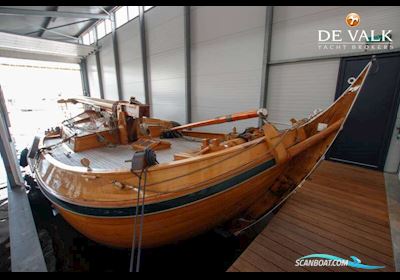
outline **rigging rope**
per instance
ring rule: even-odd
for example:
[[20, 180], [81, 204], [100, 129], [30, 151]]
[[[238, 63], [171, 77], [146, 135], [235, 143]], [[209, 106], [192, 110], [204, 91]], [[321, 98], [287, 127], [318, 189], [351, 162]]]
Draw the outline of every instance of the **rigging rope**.
[[[136, 152], [132, 160], [132, 167], [131, 172], [137, 176], [139, 180], [138, 185], [138, 192], [136, 200], [135, 219], [134, 224], [132, 245], [131, 249], [130, 268], [129, 272], [133, 272], [135, 260], [136, 246], [137, 235], [138, 235], [137, 253], [136, 258], [136, 272], [140, 271], [141, 256], [143, 235], [144, 217], [145, 197], [147, 181], [148, 169], [149, 167], [158, 163], [155, 152], [153, 150], [145, 148], [143, 158], [143, 166], [141, 171], [139, 175], [135, 173], [133, 168], [135, 164], [135, 161], [134, 163]], [[291, 129], [287, 129], [282, 135], [281, 139], [275, 145], [279, 144]], [[137, 234], [137, 225], [138, 218], [140, 218], [139, 231], [139, 233]], [[142, 187], [142, 177], [144, 173], [144, 181]], [[232, 155], [227, 158], [231, 158], [236, 155]], [[142, 193], [142, 199], [140, 200], [141, 191]], [[140, 209], [140, 217], [139, 216], [139, 207]], [[240, 150], [238, 154], [242, 152]]]
[[129, 268], [129, 272], [133, 272], [133, 264], [135, 260], [136, 233], [137, 218], [139, 214], [139, 209], [140, 193], [142, 184], [142, 173], [140, 173], [139, 177], [138, 194], [136, 200], [135, 223], [134, 221], [133, 230], [132, 246], [131, 253], [131, 259]]
[[147, 177], [147, 167], [144, 172], [144, 180], [143, 191], [141, 208], [140, 223], [140, 228], [138, 246], [138, 252], [136, 266], [136, 272], [139, 272], [140, 266], [141, 256], [141, 252], [143, 232], [144, 214], [145, 200], [145, 196]]
[[[249, 145], [238, 150], [238, 151], [231, 154], [227, 154], [227, 156], [222, 159], [221, 160], [203, 167], [187, 173], [177, 176], [171, 178], [165, 179], [164, 178], [163, 181], [154, 182], [147, 185], [149, 186], [153, 186], [158, 184], [167, 182], [171, 181], [188, 176], [201, 171], [208, 169], [213, 166], [218, 165], [239, 155], [243, 153], [248, 151], [248, 149], [258, 145], [259, 144], [265, 141], [265, 137], [260, 137], [247, 143], [251, 144]], [[267, 152], [267, 153], [271, 151], [277, 147], [280, 143], [282, 143], [288, 133], [294, 130], [305, 124], [299, 123], [294, 125], [290, 128], [286, 130], [280, 135], [280, 140], [275, 143]], [[265, 155], [262, 155], [252, 160], [251, 163], [255, 161], [255, 159], [257, 159], [265, 157]], [[168, 192], [164, 192], [166, 193], [174, 193], [174, 191], [168, 191]], [[153, 192], [164, 193], [153, 190], [150, 190]]]
[[[261, 216], [255, 221], [251, 223], [245, 227], [234, 233], [237, 236], [243, 232], [257, 224], [265, 218], [267, 217], [279, 207], [301, 188], [306, 180], [308, 179], [320, 163], [324, 160], [324, 156], [327, 152], [329, 148], [325, 150], [325, 153], [321, 155], [315, 165], [311, 169], [308, 173], [297, 185], [297, 186], [290, 190], [288, 194], [277, 202], [271, 209]], [[332, 110], [332, 112], [330, 116], [328, 114], [327, 118], [329, 118], [328, 123], [330, 123], [336, 115], [337, 113], [338, 107], [337, 107]], [[310, 116], [305, 124], [309, 121], [318, 116], [319, 117], [323, 115], [322, 113], [327, 111], [326, 110], [324, 111], [319, 112], [314, 116]], [[330, 145], [332, 145], [333, 142], [336, 138], [338, 134], [337, 134]], [[345, 118], [342, 124], [342, 126], [345, 122], [346, 120]], [[268, 190], [269, 192], [272, 190]], [[359, 92], [358, 90], [357, 95]]]
[[[136, 267], [136, 272], [139, 272], [140, 268], [141, 256], [141, 251], [143, 235], [144, 214], [145, 200], [146, 189], [148, 170], [149, 167], [158, 164], [154, 150], [147, 148], [142, 152], [138, 152], [133, 156], [132, 161], [132, 165], [131, 172], [137, 176], [139, 180], [138, 187], [138, 193], [136, 201], [135, 218], [133, 233], [133, 238], [132, 243], [130, 265], [130, 272], [133, 272], [133, 267], [135, 259], [136, 240], [137, 223], [138, 218], [139, 214], [139, 207], [141, 210], [140, 216], [139, 235], [137, 248]], [[137, 164], [141, 164], [142, 168], [140, 173], [138, 176], [134, 171]], [[144, 181], [142, 187], [142, 177], [144, 173]], [[142, 191], [142, 199], [140, 202], [140, 195]], [[137, 161], [136, 158], [140, 158]]]
[[51, 150], [55, 148], [68, 141], [74, 137], [78, 136], [77, 135], [77, 133], [76, 133], [72, 135], [66, 138], [65, 138], [59, 142], [51, 145], [40, 148], [39, 151], [40, 152], [44, 150]]

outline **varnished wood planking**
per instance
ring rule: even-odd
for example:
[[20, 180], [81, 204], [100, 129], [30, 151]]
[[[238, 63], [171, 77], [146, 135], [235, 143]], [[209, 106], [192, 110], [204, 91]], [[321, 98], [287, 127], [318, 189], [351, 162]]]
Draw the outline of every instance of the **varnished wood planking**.
[[[131, 159], [134, 153], [134, 151], [131, 145], [121, 145], [110, 147], [101, 147], [76, 153], [70, 153], [68, 158], [66, 155], [69, 151], [65, 146], [61, 145], [52, 150], [52, 156], [59, 161], [65, 164], [73, 166], [82, 166], [80, 162], [82, 158], [90, 159], [92, 168], [109, 169], [107, 170], [129, 168], [131, 164], [124, 161]], [[175, 153], [186, 152], [199, 149], [202, 144], [198, 141], [192, 141], [181, 138], [180, 138], [166, 140], [172, 144], [170, 149], [156, 151], [157, 158], [160, 163], [169, 162], [173, 160]], [[51, 145], [60, 142], [60, 139], [50, 139], [45, 141], [45, 145]]]
[[[367, 182], [358, 182], [354, 181], [350, 178], [345, 178], [340, 176], [340, 174], [328, 174], [328, 178], [324, 176], [314, 176], [310, 181], [316, 184], [320, 184], [324, 187], [329, 187], [333, 191], [340, 191], [354, 195], [367, 199], [371, 200], [375, 203], [385, 204], [386, 202], [385, 198], [381, 196], [382, 190], [381, 192], [383, 186], [381, 185], [377, 189], [375, 184], [375, 186], [371, 186], [367, 185], [372, 183], [371, 182], [365, 183]], [[331, 178], [340, 178], [340, 180], [334, 180]], [[382, 176], [379, 180], [383, 180]], [[376, 199], [373, 198], [375, 195]], [[356, 185], [357, 187], [353, 186]]]
[[[287, 243], [282, 243], [282, 246], [285, 246], [295, 251], [299, 256], [296, 258], [317, 252], [323, 252], [334, 255], [338, 256], [342, 256], [342, 253], [334, 249], [327, 247], [313, 239], [308, 233], [304, 235], [299, 233], [294, 226], [282, 224], [275, 224], [274, 227], [268, 228], [261, 234], [269, 237], [274, 235], [270, 233], [273, 233], [281, 237], [277, 240], [280, 240], [283, 238]], [[294, 245], [299, 244], [305, 248], [306, 252], [303, 250], [299, 250], [299, 248]], [[330, 267], [326, 269], [332, 270], [335, 269]], [[350, 271], [354, 269], [349, 268]]]
[[312, 192], [306, 193], [308, 192], [303, 192], [298, 194], [298, 196], [304, 197], [304, 201], [307, 203], [310, 202], [318, 204], [319, 206], [328, 207], [330, 211], [335, 211], [337, 210], [346, 214], [350, 211], [353, 214], [348, 218], [354, 219], [358, 219], [360, 223], [367, 224], [372, 227], [372, 226], [376, 225], [376, 227], [380, 229], [383, 227], [387, 229], [389, 225], [387, 221], [378, 219], [372, 216], [371, 213], [366, 213], [361, 209], [340, 203], [334, 201], [324, 200], [324, 203], [321, 203], [321, 197], [317, 194]]
[[254, 272], [260, 272], [262, 271], [255, 266], [249, 262], [243, 259], [244, 260], [239, 260], [236, 264], [235, 262], [234, 270], [235, 268], [235, 272], [239, 272], [243, 270], [246, 270]]
[[[394, 271], [394, 262], [387, 209], [383, 174], [378, 172], [339, 163], [324, 161], [317, 169], [312, 176], [296, 194], [292, 196], [262, 232], [236, 261], [229, 271], [252, 271], [250, 266], [240, 266], [236, 263], [250, 262], [248, 251], [252, 252], [251, 261], [258, 264], [257, 269], [263, 271], [275, 271], [274, 266], [284, 271], [299, 271], [294, 265], [296, 259], [308, 254], [317, 253], [331, 254], [348, 259], [353, 255], [358, 257], [364, 263], [372, 265], [384, 265], [385, 269], [381, 271]], [[303, 267], [306, 271], [367, 271], [352, 268], [334, 267], [319, 268]], [[353, 186], [355, 189], [347, 189], [343, 186]], [[264, 263], [266, 267], [260, 267]]]
[[280, 268], [280, 267], [269, 261], [265, 259], [258, 254], [254, 253], [254, 251], [252, 250], [247, 250], [243, 253], [247, 261], [257, 267], [260, 271], [264, 271], [266, 269], [271, 272], [283, 272], [284, 270]]
[[[361, 207], [362, 209], [366, 209], [371, 210], [371, 206], [374, 213], [379, 214], [385, 215], [386, 211], [381, 207], [387, 204], [386, 203], [377, 201], [372, 198], [373, 197], [367, 198], [353, 194], [352, 193], [334, 189], [335, 188], [325, 186], [322, 184], [316, 184], [310, 181], [310, 189], [316, 192], [322, 192], [326, 195], [333, 198], [337, 199], [339, 201], [344, 201], [348, 202], [354, 206]], [[351, 201], [347, 201], [350, 194], [353, 198]]]
[[[206, 199], [178, 208], [173, 211], [165, 211], [156, 215], [149, 215], [144, 217], [143, 238], [143, 243], [145, 247], [149, 246], [151, 247], [171, 243], [194, 236], [200, 231], [202, 232], [208, 230], [221, 223], [228, 220], [231, 215], [234, 215], [248, 208], [264, 191], [265, 185], [270, 185], [274, 178], [279, 175], [280, 168], [278, 168], [275, 175], [266, 179], [260, 175], [241, 184], [240, 186]], [[59, 211], [66, 220], [78, 230], [97, 242], [109, 244], [119, 247], [131, 247], [134, 218], [122, 218], [118, 219], [87, 217], [73, 214], [58, 207]], [[179, 231], [179, 240], [174, 234]]]
[[[264, 243], [264, 239], [268, 239], [275, 243], [275, 246], [268, 246], [271, 250], [275, 250], [277, 253], [281, 253], [288, 259], [292, 261], [293, 259], [297, 258], [298, 254], [307, 255], [313, 253], [313, 250], [294, 240], [288, 238], [283, 235], [273, 231], [268, 231], [268, 235], [262, 234], [259, 235], [260, 242]], [[334, 268], [324, 267], [306, 267], [305, 269], [309, 271], [334, 271]]]
[[300, 231], [306, 230], [312, 233], [312, 234], [316, 239], [325, 242], [333, 244], [335, 243], [342, 248], [346, 248], [347, 254], [363, 254], [369, 257], [374, 263], [378, 263], [387, 265], [392, 262], [392, 258], [387, 255], [377, 251], [368, 247], [369, 241], [362, 238], [359, 242], [354, 241], [350, 234], [347, 235], [347, 238], [338, 234], [342, 231], [332, 232], [328, 229], [316, 226], [310, 223], [297, 219], [299, 217], [295, 217], [285, 214], [287, 213], [282, 213], [278, 219], [295, 226], [299, 227]]
[[343, 226], [351, 227], [357, 229], [361, 233], [365, 232], [366, 233], [375, 235], [387, 241], [391, 241], [389, 235], [388, 237], [388, 232], [387, 228], [383, 228], [378, 230], [374, 228], [359, 223], [359, 219], [353, 220], [348, 219], [347, 215], [336, 215], [327, 211], [329, 210], [319, 208], [315, 205], [310, 206], [306, 203], [300, 203], [296, 201], [291, 201], [295, 208], [312, 212], [317, 218], [324, 217], [335, 222], [342, 223]]
[[282, 255], [283, 252], [277, 252], [271, 249], [272, 246], [273, 248], [274, 244], [267, 239], [263, 239], [263, 240], [260, 239], [255, 241], [250, 249], [251, 250], [264, 259], [272, 263], [278, 267], [285, 271], [289, 269], [293, 269], [293, 271], [298, 272], [306, 272], [307, 270], [301, 267], [295, 267], [293, 268], [292, 262]]
[[331, 230], [331, 232], [338, 232], [337, 235], [347, 237], [347, 235], [351, 236], [350, 240], [357, 242], [361, 240], [369, 241], [367, 247], [380, 251], [385, 252], [391, 249], [391, 241], [385, 238], [369, 233], [365, 231], [359, 230], [340, 222], [332, 220], [328, 218], [321, 216], [318, 212], [305, 210], [294, 207], [295, 209], [292, 210], [291, 216], [298, 219], [308, 223], [324, 229]]

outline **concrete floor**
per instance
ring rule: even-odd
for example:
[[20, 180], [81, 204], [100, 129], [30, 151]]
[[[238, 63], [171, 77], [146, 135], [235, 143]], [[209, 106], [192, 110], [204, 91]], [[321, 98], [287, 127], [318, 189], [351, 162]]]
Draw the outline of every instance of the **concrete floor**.
[[0, 272], [3, 272], [10, 271], [11, 267], [10, 258], [10, 252], [9, 248], [10, 246], [9, 239], [9, 235], [8, 212], [8, 203], [7, 199], [3, 199], [1, 200], [0, 201]]
[[9, 256], [10, 258], [9, 243], [9, 233], [8, 212], [7, 183], [7, 179], [6, 174], [1, 156], [0, 157], [0, 272], [9, 271], [11, 266]]
[[7, 191], [6, 174], [1, 156], [0, 157], [0, 244], [4, 243], [5, 240], [8, 239], [9, 234], [8, 233], [8, 206]]
[[397, 174], [391, 174], [385, 173], [385, 179], [387, 200], [391, 231], [394, 259], [395, 257], [395, 263], [396, 271], [399, 272], [400, 270], [400, 183]]
[[0, 243], [4, 243], [8, 238], [9, 237], [8, 224], [8, 204], [7, 200], [0, 200]]
[[6, 198], [7, 198], [7, 175], [4, 166], [3, 161], [1, 155], [0, 157], [0, 201]]

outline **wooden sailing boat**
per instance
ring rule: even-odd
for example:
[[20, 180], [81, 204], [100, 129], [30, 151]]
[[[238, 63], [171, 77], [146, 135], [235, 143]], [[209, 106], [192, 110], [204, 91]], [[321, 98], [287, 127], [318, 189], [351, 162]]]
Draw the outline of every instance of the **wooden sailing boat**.
[[[281, 132], [265, 119], [261, 127], [248, 129], [240, 135], [235, 131], [229, 134], [200, 132], [187, 129], [213, 124], [263, 116], [262, 112], [256, 111], [235, 114], [207, 121], [177, 127], [173, 122], [149, 118], [149, 107], [133, 100], [115, 102], [91, 98], [80, 98], [60, 101], [85, 104], [85, 112], [64, 122], [60, 129], [50, 131], [30, 150], [30, 163], [42, 192], [72, 226], [92, 240], [115, 247], [131, 247], [135, 222], [138, 218], [137, 214], [143, 210], [143, 247], [154, 247], [172, 243], [192, 237], [239, 217], [245, 217], [247, 221], [255, 221], [283, 199], [309, 176], [339, 133], [362, 87], [371, 66], [370, 61], [339, 99], [327, 109], [301, 121], [292, 120], [292, 127]], [[140, 162], [140, 153], [135, 153], [146, 148], [154, 150], [159, 164], [144, 167], [145, 162]], [[145, 184], [137, 175], [146, 170]], [[138, 155], [134, 164], [129, 161], [134, 153]], [[248, 226], [236, 222], [236, 229], [241, 226]], [[137, 230], [141, 223], [136, 223]]]

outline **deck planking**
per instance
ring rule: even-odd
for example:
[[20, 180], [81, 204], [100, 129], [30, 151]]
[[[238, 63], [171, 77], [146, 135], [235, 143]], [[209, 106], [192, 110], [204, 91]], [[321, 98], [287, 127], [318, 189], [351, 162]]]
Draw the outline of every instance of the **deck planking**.
[[[384, 173], [344, 164], [324, 160], [311, 177], [284, 205], [265, 228], [246, 249], [228, 270], [229, 272], [276, 271], [294, 272], [305, 271], [325, 271], [329, 272], [342, 271], [354, 272], [359, 271], [395, 271], [393, 251], [385, 189]], [[347, 259], [354, 255], [359, 258], [363, 264], [385, 266], [383, 270], [365, 270], [347, 267], [295, 267], [295, 260], [306, 255], [316, 253], [330, 254]]]
[[[52, 156], [59, 161], [70, 166], [82, 166], [80, 162], [81, 158], [86, 158], [90, 160], [92, 168], [105, 169], [130, 169], [130, 163], [125, 161], [131, 159], [134, 153], [134, 151], [131, 145], [119, 145], [111, 147], [101, 147], [75, 153], [65, 144], [62, 145], [58, 146], [51, 151]], [[159, 163], [173, 162], [175, 153], [189, 152], [195, 150], [199, 150], [201, 146], [201, 142], [198, 141], [188, 140], [188, 138], [175, 138], [171, 139], [162, 139], [171, 143], [171, 148], [163, 150], [156, 151], [157, 159]], [[51, 145], [60, 141], [60, 139], [50, 139], [46, 141], [46, 145]], [[65, 155], [69, 153], [69, 156]]]

